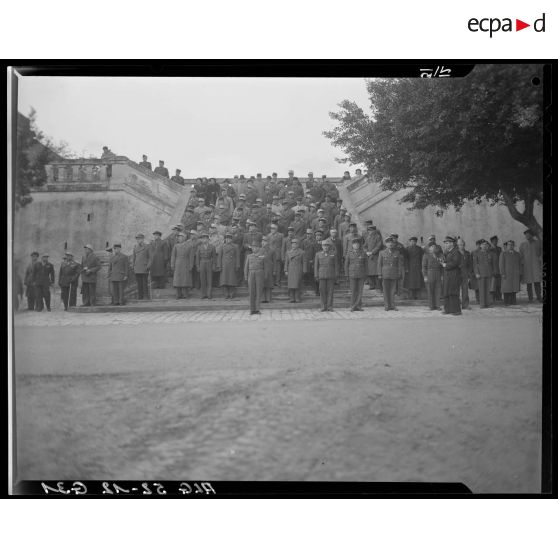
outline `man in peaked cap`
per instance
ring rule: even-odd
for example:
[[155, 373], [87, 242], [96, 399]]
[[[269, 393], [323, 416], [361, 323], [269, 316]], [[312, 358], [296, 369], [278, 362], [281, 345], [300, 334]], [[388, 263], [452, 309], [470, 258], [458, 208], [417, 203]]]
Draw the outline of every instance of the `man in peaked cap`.
[[128, 257], [121, 252], [121, 244], [116, 242], [113, 246], [113, 254], [109, 260], [108, 278], [112, 288], [113, 305], [124, 305], [124, 291], [127, 281], [129, 264]]
[[149, 262], [148, 266], [152, 281], [153, 288], [157, 289], [161, 289], [165, 288], [167, 274], [169, 266], [170, 256], [169, 244], [161, 239], [162, 233], [157, 230], [153, 232], [153, 239], [149, 246]]
[[136, 244], [133, 249], [131, 265], [135, 276], [138, 294], [138, 300], [145, 300], [148, 296], [148, 284], [149, 262], [149, 247], [144, 243], [145, 237], [141, 232], [136, 235]]
[[345, 260], [345, 274], [349, 281], [350, 295], [350, 311], [363, 311], [362, 304], [362, 294], [364, 285], [364, 281], [367, 274], [367, 256], [362, 247], [362, 245], [358, 238], [352, 239], [352, 247], [347, 253]]
[[382, 278], [385, 310], [396, 310], [394, 299], [395, 296], [396, 282], [402, 278], [404, 265], [402, 256], [398, 250], [394, 248], [394, 239], [390, 236], [384, 240], [386, 248], [380, 252], [378, 260], [378, 275]]
[[51, 311], [50, 304], [51, 299], [50, 288], [55, 283], [55, 273], [53, 265], [48, 261], [49, 255], [47, 254], [43, 254], [41, 261], [34, 264], [33, 271], [33, 282], [35, 289], [35, 307], [36, 311], [42, 311], [44, 306], [46, 306], [47, 311]]
[[143, 161], [139, 162], [139, 166], [140, 166], [150, 171], [152, 171], [152, 166], [151, 162], [148, 161], [148, 156], [144, 154], [143, 156], [142, 154], [142, 160]]
[[96, 303], [96, 290], [97, 276], [98, 272], [101, 268], [101, 263], [98, 257], [94, 254], [93, 247], [89, 244], [84, 245], [85, 254], [82, 259], [81, 266], [81, 272], [83, 296], [83, 302], [82, 306], [94, 306]]
[[206, 231], [200, 235], [201, 243], [197, 248], [195, 259], [195, 263], [200, 275], [200, 279], [201, 299], [212, 299], [213, 277], [213, 271], [216, 266], [216, 258], [217, 256], [215, 246], [209, 243], [209, 235]]
[[339, 273], [338, 261], [336, 255], [333, 250], [333, 241], [329, 238], [322, 241], [322, 250], [315, 255], [314, 264], [314, 276], [319, 282], [319, 286], [321, 302], [321, 312], [333, 311], [333, 301], [334, 285], [337, 280]]
[[459, 297], [462, 283], [461, 278], [461, 273], [462, 257], [456, 245], [456, 238], [451, 236], [447, 236], [444, 240], [445, 252], [445, 256], [442, 265], [444, 272], [443, 286], [444, 308], [443, 314], [462, 315]]
[[169, 178], [169, 173], [168, 169], [164, 166], [164, 162], [163, 160], [159, 160], [159, 166], [155, 168], [154, 172], [157, 174], [166, 178]]
[[66, 312], [69, 307], [75, 307], [77, 302], [77, 293], [80, 271], [80, 267], [78, 263], [74, 261], [74, 257], [72, 253], [66, 251], [64, 260], [61, 265], [59, 275], [59, 279], [58, 283], [61, 289], [61, 298]]
[[422, 271], [422, 261], [424, 253], [423, 249], [417, 245], [418, 238], [415, 236], [409, 237], [409, 244], [406, 249], [407, 257], [405, 261], [406, 268], [405, 281], [405, 287], [409, 290], [410, 298], [416, 300], [420, 292], [424, 286]]
[[176, 169], [175, 174], [171, 179], [174, 182], [180, 185], [184, 185], [184, 179], [181, 175], [180, 177], [181, 171], [181, 169]]

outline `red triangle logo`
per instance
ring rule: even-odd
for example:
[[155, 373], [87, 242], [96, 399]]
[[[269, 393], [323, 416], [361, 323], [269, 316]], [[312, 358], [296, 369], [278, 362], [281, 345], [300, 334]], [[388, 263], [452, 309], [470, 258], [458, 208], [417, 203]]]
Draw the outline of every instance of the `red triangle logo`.
[[526, 28], [530, 26], [530, 24], [524, 22], [518, 19], [516, 19], [516, 31], [519, 31]]

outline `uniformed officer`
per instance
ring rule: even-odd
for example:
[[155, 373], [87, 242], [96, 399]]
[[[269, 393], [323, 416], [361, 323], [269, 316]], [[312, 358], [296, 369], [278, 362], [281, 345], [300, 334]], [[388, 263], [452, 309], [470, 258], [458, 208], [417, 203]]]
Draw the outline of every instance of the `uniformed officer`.
[[26, 287], [26, 294], [28, 306], [28, 310], [36, 310], [36, 297], [35, 288], [33, 282], [33, 273], [34, 265], [38, 262], [39, 252], [33, 251], [30, 256], [31, 256], [31, 263], [27, 266], [24, 279], [24, 283]]
[[363, 311], [362, 304], [362, 295], [367, 269], [368, 258], [362, 247], [362, 244], [358, 238], [352, 240], [352, 247], [347, 253], [345, 260], [345, 274], [349, 281], [350, 293], [350, 311]]
[[89, 243], [84, 246], [85, 253], [81, 265], [81, 272], [83, 296], [83, 302], [82, 306], [94, 306], [96, 303], [96, 290], [97, 274], [101, 267], [100, 261], [94, 253], [93, 248]]
[[456, 239], [451, 236], [447, 236], [444, 240], [445, 252], [442, 266], [444, 270], [443, 286], [444, 308], [443, 314], [461, 315], [462, 314], [459, 296], [462, 284], [461, 277], [461, 273], [462, 257], [456, 245]]
[[149, 255], [149, 249], [144, 241], [145, 237], [142, 233], [138, 233], [135, 238], [137, 242], [133, 249], [132, 260], [132, 266], [136, 279], [138, 294], [138, 300], [145, 300], [148, 296], [148, 277]]
[[225, 299], [234, 299], [235, 297], [239, 271], [240, 267], [240, 253], [238, 245], [232, 242], [234, 233], [228, 232], [225, 233], [224, 244], [221, 245], [217, 253], [217, 268], [220, 273], [220, 284], [224, 290]]
[[214, 246], [209, 243], [209, 234], [205, 232], [201, 234], [201, 243], [197, 249], [195, 260], [200, 276], [201, 290], [201, 299], [212, 299], [212, 289], [213, 285], [212, 281], [213, 277], [213, 270], [215, 266], [216, 256], [216, 251]]
[[249, 252], [246, 258], [244, 270], [244, 277], [248, 284], [250, 311], [250, 315], [260, 314], [260, 305], [263, 287], [265, 258], [259, 255], [260, 246], [256, 245], [249, 247]]
[[287, 285], [289, 292], [291, 303], [297, 303], [301, 301], [301, 291], [305, 258], [304, 252], [299, 246], [299, 242], [297, 238], [293, 236], [291, 239], [291, 248], [285, 252], [285, 273], [287, 276]]
[[41, 262], [36, 262], [33, 269], [33, 280], [35, 288], [36, 311], [43, 311], [43, 299], [48, 312], [51, 311], [50, 304], [51, 299], [50, 292], [50, 287], [55, 283], [55, 273], [53, 265], [48, 261], [49, 255], [47, 254], [43, 254]]
[[169, 173], [168, 169], [164, 166], [164, 162], [163, 160], [159, 160], [159, 166], [155, 168], [154, 172], [157, 174], [166, 178], [169, 178]]
[[184, 299], [188, 298], [189, 290], [192, 286], [192, 271], [194, 256], [193, 242], [185, 243], [185, 233], [179, 232], [177, 236], [177, 241], [173, 248], [171, 255], [170, 265], [173, 278], [173, 285], [176, 290], [176, 299]]
[[437, 251], [435, 244], [431, 244], [423, 255], [422, 262], [422, 272], [427, 291], [430, 310], [439, 310], [441, 293], [443, 266], [442, 268], [443, 258], [441, 253]]
[[378, 274], [381, 278], [383, 283], [384, 303], [386, 311], [393, 310], [397, 310], [394, 300], [397, 281], [402, 279], [403, 271], [403, 258], [399, 251], [394, 248], [394, 239], [390, 236], [385, 239], [386, 248], [380, 252], [378, 260]]
[[269, 245], [269, 237], [264, 235], [262, 238], [262, 246], [259, 252], [259, 254], [264, 256], [264, 277], [262, 295], [262, 303], [270, 303], [272, 300], [273, 276], [273, 272], [275, 267], [275, 261], [276, 255]]
[[368, 259], [367, 264], [367, 271], [369, 290], [376, 288], [379, 288], [377, 265], [379, 253], [382, 249], [383, 245], [381, 233], [373, 224], [372, 220], [367, 220], [367, 232], [364, 238], [365, 251]]
[[167, 269], [169, 267], [170, 255], [169, 245], [161, 239], [162, 235], [160, 231], [157, 230], [153, 232], [154, 239], [149, 245], [149, 258], [148, 267], [154, 288], [161, 289], [165, 288], [166, 281]]
[[422, 260], [424, 253], [423, 249], [417, 245], [418, 238], [414, 236], [409, 238], [409, 245], [406, 250], [407, 254], [407, 257], [405, 261], [406, 268], [405, 283], [405, 287], [409, 290], [410, 298], [416, 300], [424, 284], [422, 272]]
[[283, 254], [282, 252], [284, 236], [278, 230], [278, 226], [276, 222], [272, 222], [270, 229], [270, 233], [268, 236], [269, 248], [275, 253], [273, 275], [274, 281], [274, 286], [279, 286], [281, 281], [282, 264], [283, 260]]
[[171, 180], [176, 183], [180, 185], [184, 185], [184, 178], [180, 176], [181, 172], [181, 169], [176, 169], [175, 174], [175, 175], [171, 177]]
[[314, 260], [314, 272], [315, 278], [319, 281], [319, 285], [321, 301], [321, 312], [333, 311], [333, 300], [334, 286], [339, 274], [339, 270], [337, 257], [333, 250], [333, 242], [329, 238], [322, 241], [322, 251], [317, 253]]
[[113, 246], [113, 254], [109, 260], [109, 264], [108, 277], [112, 287], [114, 305], [124, 305], [124, 290], [128, 277], [128, 265], [129, 267], [128, 257], [121, 252], [121, 244], [116, 242]]
[[148, 161], [148, 156], [144, 154], [143, 156], [142, 154], [142, 160], [143, 161], [139, 162], [139, 166], [140, 166], [150, 171], [152, 170], [152, 166], [151, 162]]
[[495, 262], [495, 252], [489, 249], [489, 242], [483, 239], [481, 245], [481, 250], [473, 255], [473, 265], [475, 276], [477, 279], [479, 288], [480, 308], [486, 308], [490, 307], [490, 284], [492, 279], [499, 271]]
[[77, 302], [77, 291], [80, 272], [80, 267], [78, 263], [74, 261], [73, 256], [70, 252], [66, 252], [64, 260], [60, 268], [59, 279], [58, 283], [61, 288], [61, 298], [64, 305], [64, 309], [67, 311], [69, 307], [75, 307]]

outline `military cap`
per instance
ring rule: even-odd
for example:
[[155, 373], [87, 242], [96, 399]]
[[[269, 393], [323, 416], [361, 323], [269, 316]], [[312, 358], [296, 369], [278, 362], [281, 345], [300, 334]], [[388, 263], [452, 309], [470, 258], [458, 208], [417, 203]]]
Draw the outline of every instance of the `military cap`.
[[205, 237], [209, 238], [209, 234], [208, 233], [204, 231], [204, 233], [203, 231], [200, 235], [200, 237]]
[[308, 175], [309, 176], [313, 176], [313, 172], [309, 172]]
[[288, 194], [293, 194], [294, 196], [294, 191], [288, 191]]
[[370, 224], [368, 224], [367, 227], [368, 230], [372, 230], [375, 229], [374, 225]]
[[523, 234], [526, 235], [524, 234], [529, 234], [533, 235], [533, 233], [532, 229], [526, 229]]
[[271, 208], [271, 204], [266, 204], [266, 208], [272, 209]]
[[277, 223], [279, 219], [278, 217], [272, 217], [271, 222], [273, 223]]
[[72, 256], [73, 258], [73, 254], [70, 252], [66, 251], [65, 254], [67, 256]]
[[358, 243], [360, 244], [363, 240], [362, 237], [358, 236], [354, 238], [350, 241], [353, 243], [357, 242]]
[[250, 181], [251, 179], [253, 181], [255, 178], [254, 174], [253, 176], [252, 174], [250, 177]]
[[255, 226], [257, 225], [256, 222], [249, 220], [247, 220], [246, 224], [250, 226], [254, 225]]
[[322, 246], [329, 246], [333, 245], [333, 243], [330, 238], [328, 238], [322, 241]]
[[43, 259], [45, 257], [47, 257], [48, 259], [49, 255], [50, 254], [46, 253], [42, 255]]
[[316, 211], [320, 212], [324, 212], [324, 209], [322, 208], [320, 208]]
[[245, 193], [244, 195], [243, 193], [239, 195], [239, 199], [244, 199], [246, 198]]
[[297, 209], [296, 215], [302, 215], [306, 212], [305, 211], [304, 209], [299, 209], [298, 211]]
[[181, 169], [176, 169], [176, 173], [181, 173]]
[[342, 212], [346, 212], [347, 210], [345, 207], [341, 206], [340, 211]]
[[185, 211], [188, 212], [193, 212], [193, 208], [189, 207], [187, 207]]
[[263, 235], [265, 236], [262, 236], [262, 241], [268, 242], [269, 240], [268, 236], [267, 235]]
[[248, 180], [247, 187], [248, 188], [253, 188], [253, 185], [251, 184], [251, 180], [252, 179]]
[[113, 248], [119, 247], [120, 248], [122, 247], [121, 243], [115, 243], [114, 245], [113, 243]]
[[170, 229], [174, 231], [179, 230], [177, 226], [176, 225], [172, 227], [172, 228]]
[[91, 244], [88, 244], [84, 245], [84, 248], [89, 248], [87, 249], [93, 250], [93, 248]]
[[409, 238], [409, 241], [413, 240], [417, 241], [419, 239], [415, 236], [413, 236]]
[[334, 228], [331, 228], [330, 230], [330, 234], [332, 232], [336, 232], [338, 231]]
[[316, 204], [314, 203], [310, 203], [310, 207], [316, 207]]
[[31, 256], [37, 256], [38, 258], [39, 254], [37, 251], [33, 251], [31, 254]]
[[357, 226], [356, 223], [352, 222], [349, 224], [349, 227], [355, 227]]
[[204, 222], [200, 220], [199, 219], [196, 223], [196, 225], [204, 225]]
[[496, 235], [494, 235], [490, 237], [490, 239], [491, 241], [495, 239], [498, 240], [498, 236]]
[[391, 236], [385, 237], [384, 242], [388, 243], [386, 242], [393, 242], [394, 240], [395, 239]]
[[262, 177], [262, 173], [257, 173], [256, 177], [257, 176], [258, 177]]
[[224, 238], [228, 237], [232, 238], [233, 237], [232, 233], [228, 232], [226, 232], [224, 236], [226, 237]]
[[515, 246], [515, 241], [510, 239], [511, 240], [509, 240], [505, 243], [510, 244], [514, 244]]
[[105, 251], [111, 253], [113, 252], [113, 248], [111, 247], [109, 247], [105, 249]]
[[272, 199], [279, 199], [279, 196], [277, 195], [273, 195]]
[[449, 236], [449, 235], [445, 237], [444, 242], [448, 242], [455, 243], [456, 241], [455, 237]]
[[159, 231], [155, 231], [151, 234], [156, 235], [162, 236], [162, 233]]
[[232, 220], [234, 221], [238, 221], [241, 220], [237, 217], [233, 217]]
[[288, 204], [287, 205], [290, 203], [286, 200], [285, 200], [281, 203], [284, 205]]
[[262, 200], [261, 198], [257, 198], [256, 201], [256, 202], [260, 202], [261, 204]]
[[398, 234], [392, 233], [391, 236], [392, 238], [396, 239], [398, 238]]
[[205, 199], [201, 197], [199, 199], [198, 197], [198, 202], [202, 201], [200, 202], [205, 202]]
[[210, 228], [217, 228], [217, 225], [213, 223], [210, 225]]
[[435, 240], [436, 236], [435, 238], [435, 235], [430, 235], [428, 238], [428, 240]]
[[163, 163], [164, 165], [164, 160], [159, 160], [159, 163]]
[[317, 230], [314, 232], [314, 236], [315, 235], [319, 234], [323, 236], [323, 231], [321, 230]]
[[142, 158], [144, 157], [146, 158], [149, 157], [145, 154], [144, 155], [143, 153]]
[[245, 177], [242, 173], [240, 176], [240, 179], [244, 179]]
[[140, 233], [136, 234], [135, 238], [137, 239], [140, 238], [145, 238], [144, 234]]
[[290, 230], [294, 231], [294, 227], [290, 226], [288, 226], [287, 229], [289, 232]]
[[295, 237], [291, 240], [291, 244], [293, 243], [297, 243], [298, 245], [299, 241], [297, 237]]
[[326, 219], [322, 217], [317, 220], [320, 222], [326, 222]]
[[272, 175], [273, 176], [277, 177], [278, 176], [276, 172], [273, 172]]
[[211, 207], [215, 208], [215, 204], [211, 203], [210, 202], [209, 207]]
[[193, 235], [197, 235], [197, 231], [195, 230], [190, 230], [190, 234]]
[[313, 233], [313, 230], [311, 228], [307, 228], [309, 229], [306, 229], [306, 233]]
[[373, 220], [371, 219], [367, 220], [365, 222], [367, 225], [372, 224], [373, 224]]

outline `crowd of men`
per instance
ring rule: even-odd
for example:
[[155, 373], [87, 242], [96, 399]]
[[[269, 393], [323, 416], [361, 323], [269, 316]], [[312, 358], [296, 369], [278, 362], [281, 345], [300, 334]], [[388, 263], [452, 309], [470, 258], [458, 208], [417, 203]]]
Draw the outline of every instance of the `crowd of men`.
[[[525, 240], [516, 252], [514, 240], [507, 241], [501, 248], [497, 237], [478, 240], [473, 251], [468, 251], [462, 238], [446, 237], [441, 247], [432, 234], [424, 246], [419, 246], [417, 237], [410, 237], [405, 247], [396, 233], [384, 237], [371, 220], [366, 221], [364, 230], [360, 231], [340, 199], [336, 186], [324, 175], [316, 182], [310, 172], [303, 185], [291, 169], [286, 180], [278, 180], [276, 172], [263, 179], [261, 173], [247, 179], [243, 174], [217, 184], [216, 179], [197, 178], [192, 190], [192, 196], [182, 219], [165, 239], [160, 231], [154, 231], [152, 242], [146, 243], [144, 233], [137, 233], [131, 256], [124, 255], [118, 242], [110, 249], [109, 276], [113, 305], [125, 305], [124, 289], [131, 274], [135, 276], [138, 300], [150, 298], [149, 289], [163, 289], [170, 278], [178, 299], [189, 298], [192, 289], [198, 289], [202, 299], [212, 299], [214, 287], [223, 287], [225, 299], [235, 299], [237, 287], [244, 281], [248, 283], [251, 313], [260, 313], [260, 303], [272, 302], [272, 290], [286, 282], [291, 304], [300, 302], [303, 287], [310, 288], [320, 299], [322, 312], [332, 311], [334, 290], [343, 276], [349, 280], [351, 311], [362, 311], [362, 295], [365, 284], [384, 293], [385, 311], [396, 310], [395, 297], [405, 291], [409, 298], [417, 299], [426, 291], [430, 310], [438, 310], [443, 303], [443, 313], [458, 315], [470, 306], [469, 290], [474, 290], [476, 303], [483, 309], [503, 299], [505, 305], [514, 304], [522, 282], [526, 284], [529, 300], [533, 301], [533, 286], [537, 301], [541, 301], [542, 259], [541, 243], [530, 230], [525, 231]], [[65, 309], [76, 305], [79, 279], [83, 306], [95, 306], [97, 277], [101, 264], [91, 245], [85, 245], [81, 263], [75, 262], [73, 254], [66, 252], [57, 277]], [[50, 310], [50, 287], [55, 281], [55, 271], [46, 253], [39, 262], [39, 253], [33, 252], [24, 280], [29, 310]], [[168, 171], [161, 160], [154, 172], [168, 177]], [[140, 165], [151, 171], [151, 164], [145, 154]], [[171, 180], [184, 183], [179, 168]], [[343, 179], [351, 179], [347, 171]]]

